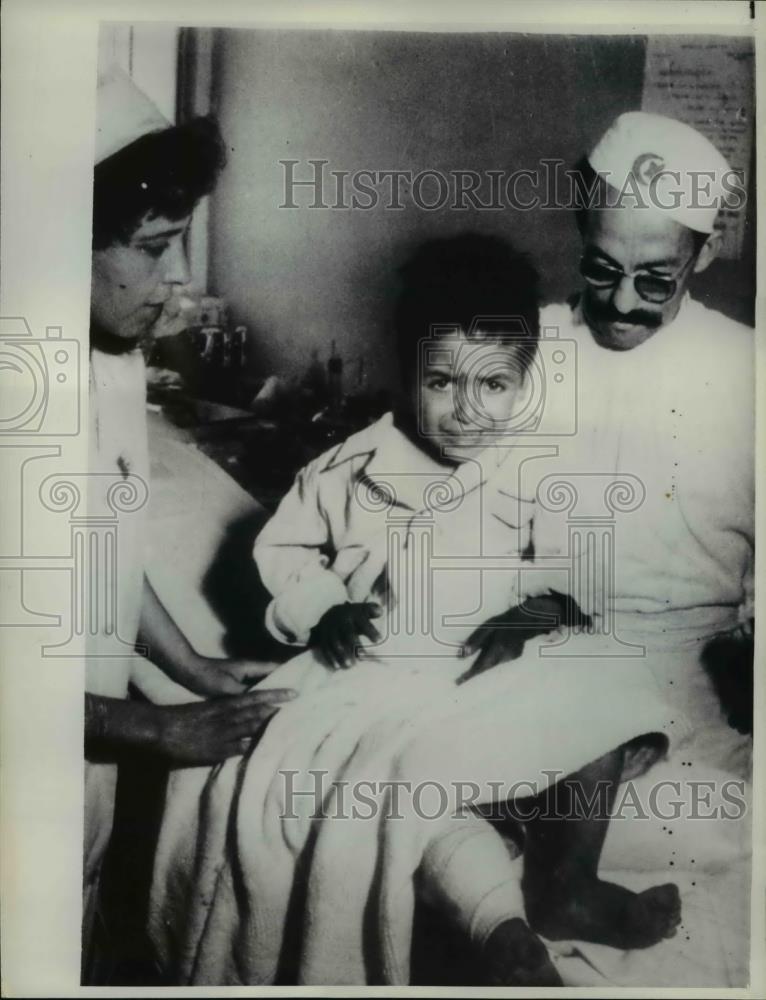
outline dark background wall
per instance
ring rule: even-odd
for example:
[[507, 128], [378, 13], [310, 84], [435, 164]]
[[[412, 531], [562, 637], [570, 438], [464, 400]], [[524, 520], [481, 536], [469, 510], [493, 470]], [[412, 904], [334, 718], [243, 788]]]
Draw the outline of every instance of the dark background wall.
[[[216, 33], [213, 66], [213, 100], [229, 149], [229, 163], [211, 204], [210, 289], [228, 298], [234, 317], [252, 330], [254, 367], [259, 374], [301, 375], [315, 347], [324, 360], [334, 339], [352, 381], [362, 355], [372, 385], [391, 385], [396, 376], [386, 332], [394, 270], [410, 246], [423, 237], [470, 229], [504, 234], [530, 253], [542, 272], [544, 300], [563, 300], [577, 287], [578, 238], [571, 213], [564, 211], [422, 211], [405, 196], [401, 212], [379, 206], [370, 210], [283, 209], [283, 159], [300, 160], [295, 176], [310, 176], [309, 159], [329, 159], [327, 170], [507, 170], [538, 167], [542, 158], [560, 158], [570, 165], [590, 149], [618, 113], [640, 107], [645, 50], [643, 37], [580, 37], [495, 34], [432, 34], [383, 32], [222, 30]], [[750, 224], [745, 255], [741, 261], [719, 262], [694, 286], [695, 295], [736, 318], [752, 322], [754, 224]], [[298, 204], [308, 206], [310, 193], [296, 194]]]

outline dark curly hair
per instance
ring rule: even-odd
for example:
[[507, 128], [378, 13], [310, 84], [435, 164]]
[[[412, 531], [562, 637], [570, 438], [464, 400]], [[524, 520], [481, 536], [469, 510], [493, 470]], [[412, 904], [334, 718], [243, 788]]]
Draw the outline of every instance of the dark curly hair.
[[434, 326], [460, 329], [467, 336], [497, 337], [518, 339], [520, 361], [525, 371], [533, 358], [539, 336], [539, 312], [538, 273], [525, 255], [516, 251], [509, 242], [499, 236], [467, 233], [451, 237], [428, 240], [417, 248], [399, 272], [402, 285], [395, 309], [394, 320], [398, 354], [402, 372], [407, 381], [417, 370], [418, 346], [420, 341], [432, 335]]
[[94, 170], [93, 229], [92, 249], [98, 250], [120, 243], [127, 243], [144, 218], [162, 216], [175, 221], [189, 214], [200, 199], [212, 191], [219, 173], [225, 163], [224, 146], [218, 126], [212, 118], [205, 116], [193, 119], [183, 124], [143, 136], [97, 165]]

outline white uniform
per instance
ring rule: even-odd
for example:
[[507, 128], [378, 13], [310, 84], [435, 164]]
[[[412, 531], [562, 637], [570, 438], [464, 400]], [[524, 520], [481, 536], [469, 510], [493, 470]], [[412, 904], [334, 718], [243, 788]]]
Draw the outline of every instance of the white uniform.
[[[623, 641], [644, 646], [643, 656], [676, 720], [685, 717], [691, 725], [673, 745], [669, 758], [617, 792], [617, 816], [609, 825], [600, 867], [603, 877], [640, 889], [669, 880], [680, 884], [684, 923], [677, 936], [647, 951], [625, 952], [578, 942], [574, 951], [563, 946], [553, 955], [568, 985], [743, 985], [748, 973], [749, 802], [752, 740], [729, 727], [699, 657], [706, 642], [716, 633], [727, 632], [752, 615], [754, 532], [754, 332], [687, 297], [674, 321], [629, 352], [612, 352], [597, 345], [577, 308], [553, 304], [542, 311], [541, 326], [558, 328], [559, 337], [577, 342], [577, 434], [556, 439], [558, 453], [547, 471], [577, 485], [577, 506], [559, 514], [536, 507], [536, 559], [566, 555], [568, 522], [603, 513], [604, 479], [638, 476], [646, 492], [642, 503], [614, 521], [613, 575], [598, 574], [594, 589], [576, 594], [586, 610], [611, 617], [612, 631]], [[573, 637], [560, 652], [588, 657], [588, 637]], [[615, 714], [631, 713], [634, 703], [629, 695], [611, 702]]]
[[[102, 552], [99, 565], [91, 565], [90, 586], [113, 597], [116, 615], [114, 621], [102, 611], [96, 634], [87, 637], [86, 690], [95, 695], [125, 698], [131, 666], [131, 655], [139, 624], [143, 577], [143, 527], [148, 476], [148, 458], [145, 407], [145, 369], [141, 351], [112, 356], [95, 349], [91, 351], [90, 388], [90, 415], [91, 419], [89, 513], [91, 520], [106, 511], [110, 525], [116, 523], [114, 553]], [[84, 941], [88, 940], [97, 893], [101, 862], [111, 834], [117, 776], [117, 764], [85, 761], [84, 916]], [[111, 570], [115, 573], [112, 582], [103, 578]], [[116, 490], [111, 500], [106, 499], [110, 490]]]
[[[596, 343], [577, 309], [555, 305], [543, 310], [542, 325], [558, 327], [561, 335], [577, 341], [578, 427], [574, 437], [559, 439], [559, 455], [549, 461], [558, 478], [573, 474], [573, 482], [587, 491], [588, 483], [603, 483], [603, 475], [627, 474], [640, 480], [646, 493], [634, 510], [615, 519], [613, 577], [599, 573], [587, 612], [614, 611], [614, 629], [622, 639], [643, 644], [648, 649], [685, 651], [690, 654], [675, 662], [670, 673], [658, 677], [670, 701], [679, 703], [694, 725], [709, 726], [719, 715], [706, 687], [698, 683], [698, 656], [704, 643], [714, 635], [734, 629], [752, 610], [754, 550], [754, 364], [752, 330], [686, 297], [676, 318], [638, 347], [622, 353], [604, 349]], [[564, 547], [567, 516], [538, 508], [536, 514], [536, 556], [553, 555]], [[593, 513], [598, 513], [599, 496], [593, 496]]]

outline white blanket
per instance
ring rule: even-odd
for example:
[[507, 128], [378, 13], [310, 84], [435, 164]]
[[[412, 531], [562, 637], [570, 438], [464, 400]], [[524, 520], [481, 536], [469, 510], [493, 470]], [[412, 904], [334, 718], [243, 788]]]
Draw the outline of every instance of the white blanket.
[[[177, 771], [171, 776], [155, 868], [149, 929], [160, 958], [172, 980], [182, 984], [268, 984], [277, 980], [310, 984], [408, 983], [414, 873], [435, 822], [417, 813], [450, 815], [458, 807], [458, 780], [479, 782], [481, 802], [495, 798], [516, 782], [534, 782], [541, 791], [554, 773], [570, 773], [630, 738], [654, 730], [682, 735], [684, 722], [676, 712], [670, 729], [665, 704], [644, 662], [627, 659], [539, 659], [536, 644], [529, 643], [523, 657], [456, 687], [453, 679], [470, 665], [466, 660], [366, 661], [347, 671], [329, 672], [308, 652], [275, 671], [264, 685], [297, 688], [301, 695], [277, 714], [253, 752], [217, 767]], [[400, 794], [398, 804], [403, 819], [384, 819], [393, 793], [390, 781], [407, 782], [423, 796]], [[290, 791], [312, 792], [326, 789], [317, 820], [315, 795], [291, 796]], [[374, 803], [353, 797], [354, 787]]]

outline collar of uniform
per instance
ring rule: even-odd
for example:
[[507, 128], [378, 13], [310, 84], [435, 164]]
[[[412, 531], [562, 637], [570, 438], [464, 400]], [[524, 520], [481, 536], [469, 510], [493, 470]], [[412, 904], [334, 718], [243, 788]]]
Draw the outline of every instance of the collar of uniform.
[[393, 424], [393, 414], [389, 412], [385, 414], [371, 425], [353, 434], [340, 444], [330, 455], [322, 471], [330, 471], [350, 461], [364, 457], [371, 458], [380, 448], [385, 446], [386, 441], [394, 429]]
[[499, 470], [508, 465], [509, 456], [521, 453], [514, 446], [516, 440], [512, 437], [498, 439], [486, 448], [475, 458], [463, 462], [452, 470], [450, 478], [459, 482], [463, 491], [468, 492], [477, 488], [492, 479]]
[[512, 439], [500, 439], [487, 448], [474, 460], [465, 461], [453, 469], [441, 465], [416, 446], [405, 434], [396, 427], [392, 413], [388, 413], [372, 426], [348, 438], [331, 457], [323, 471], [328, 471], [351, 460], [366, 459], [357, 471], [383, 490], [394, 485], [397, 503], [416, 511], [424, 506], [424, 486], [443, 482], [452, 495], [460, 495], [476, 489], [490, 478], [505, 462], [512, 450]]
[[369, 427], [353, 435], [340, 445], [322, 471], [330, 471], [351, 461], [357, 464], [356, 473], [387, 494], [395, 496], [397, 505], [418, 511], [423, 505], [424, 476], [431, 482], [449, 479], [450, 472], [419, 449], [395, 426], [393, 413], [389, 412]]

